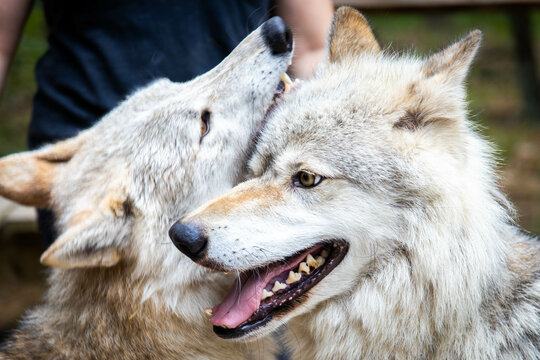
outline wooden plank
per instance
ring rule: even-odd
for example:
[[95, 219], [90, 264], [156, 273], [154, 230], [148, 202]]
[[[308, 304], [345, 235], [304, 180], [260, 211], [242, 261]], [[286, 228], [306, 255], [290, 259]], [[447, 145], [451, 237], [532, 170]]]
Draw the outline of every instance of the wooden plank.
[[376, 10], [381, 9], [411, 9], [434, 8], [467, 7], [479, 7], [502, 6], [533, 5], [540, 5], [540, 0], [457, 0], [334, 0], [335, 6], [341, 6], [345, 5], [354, 7], [360, 9], [372, 9]]
[[37, 219], [36, 212], [34, 208], [25, 206], [22, 206], [10, 201], [0, 197], [0, 230], [4, 230], [5, 228], [14, 224], [23, 224], [28, 225], [29, 228], [32, 229], [36, 228], [35, 223], [36, 225]]

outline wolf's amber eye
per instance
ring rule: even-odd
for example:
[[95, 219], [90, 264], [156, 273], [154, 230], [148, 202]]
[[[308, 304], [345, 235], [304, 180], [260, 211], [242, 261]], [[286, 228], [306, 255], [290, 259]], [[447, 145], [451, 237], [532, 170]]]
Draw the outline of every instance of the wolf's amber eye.
[[204, 110], [201, 115], [201, 134], [200, 139], [202, 140], [203, 137], [207, 135], [210, 129], [210, 123], [209, 125], [211, 114], [212, 113], [208, 110]]
[[315, 186], [319, 184], [323, 179], [323, 177], [321, 176], [308, 171], [302, 170], [293, 176], [293, 184], [298, 187], [306, 188], [310, 188]]

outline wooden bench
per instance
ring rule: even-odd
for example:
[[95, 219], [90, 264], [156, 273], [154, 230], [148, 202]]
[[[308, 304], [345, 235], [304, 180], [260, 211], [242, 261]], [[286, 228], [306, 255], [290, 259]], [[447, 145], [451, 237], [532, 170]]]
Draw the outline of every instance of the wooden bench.
[[37, 218], [35, 209], [31, 207], [22, 206], [0, 197], [0, 240], [4, 240], [9, 238], [19, 232], [23, 232], [28, 233], [33, 232], [37, 232]]

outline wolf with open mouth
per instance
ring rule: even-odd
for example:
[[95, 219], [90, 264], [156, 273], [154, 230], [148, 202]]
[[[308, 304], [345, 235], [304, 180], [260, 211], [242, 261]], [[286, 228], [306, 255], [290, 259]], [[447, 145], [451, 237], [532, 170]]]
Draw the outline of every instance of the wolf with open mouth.
[[221, 303], [208, 310], [217, 335], [237, 339], [260, 336], [287, 322], [287, 338], [295, 359], [540, 359], [540, 246], [537, 240], [525, 235], [512, 225], [510, 205], [498, 189], [490, 145], [476, 134], [466, 112], [464, 81], [481, 39], [481, 31], [473, 31], [459, 41], [425, 59], [407, 55], [397, 56], [382, 51], [364, 17], [351, 8], [341, 8], [335, 15], [329, 42], [328, 60], [312, 79], [288, 94], [270, 116], [249, 165], [253, 178], [180, 219], [169, 231], [175, 246], [199, 264], [218, 271], [239, 273], [236, 284]]

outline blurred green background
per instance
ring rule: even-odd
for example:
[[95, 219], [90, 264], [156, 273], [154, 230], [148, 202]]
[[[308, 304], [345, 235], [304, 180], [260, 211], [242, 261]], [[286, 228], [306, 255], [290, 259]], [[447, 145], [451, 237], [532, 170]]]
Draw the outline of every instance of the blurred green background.
[[[479, 9], [412, 11], [370, 11], [364, 12], [370, 20], [382, 45], [397, 51], [411, 51], [424, 55], [442, 48], [472, 29], [478, 28], [484, 31], [483, 45], [471, 72], [468, 83], [471, 119], [478, 124], [482, 132], [495, 143], [499, 151], [501, 178], [501, 186], [515, 204], [519, 213], [518, 223], [525, 229], [536, 234], [540, 234], [540, 119], [526, 114], [523, 96], [519, 84], [519, 65], [515, 48], [516, 44], [508, 9], [501, 8], [487, 9]], [[32, 97], [36, 89], [34, 78], [34, 66], [47, 47], [47, 29], [39, 1], [28, 19], [20, 45], [11, 67], [3, 97], [0, 102], [0, 156], [26, 149], [26, 133], [30, 117]], [[0, 333], [13, 326], [23, 310], [37, 302], [44, 287], [43, 272], [38, 262], [42, 250], [39, 240], [31, 233], [9, 240], [0, 228], [0, 295]], [[540, 69], [540, 9], [529, 10], [533, 48], [536, 70]], [[539, 99], [533, 99], [538, 106]]]

